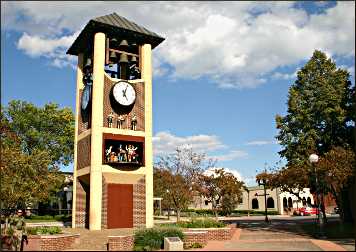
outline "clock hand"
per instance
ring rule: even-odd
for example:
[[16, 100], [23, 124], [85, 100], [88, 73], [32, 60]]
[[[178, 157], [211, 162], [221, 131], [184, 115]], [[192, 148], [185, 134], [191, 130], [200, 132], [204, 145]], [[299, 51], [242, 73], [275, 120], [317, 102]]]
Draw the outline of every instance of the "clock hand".
[[123, 91], [126, 97], [126, 93], [128, 86], [127, 84], [125, 91], [124, 89]]

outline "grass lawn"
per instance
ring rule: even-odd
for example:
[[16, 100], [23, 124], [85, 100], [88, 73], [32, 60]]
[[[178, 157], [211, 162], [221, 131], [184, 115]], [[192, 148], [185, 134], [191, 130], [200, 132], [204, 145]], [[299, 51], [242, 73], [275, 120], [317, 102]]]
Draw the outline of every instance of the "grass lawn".
[[[325, 224], [324, 228], [326, 236], [330, 239], [349, 238], [353, 238], [355, 237], [354, 228], [352, 223], [343, 223], [340, 221], [330, 221], [330, 220]], [[301, 227], [305, 233], [312, 235], [317, 233], [318, 229], [318, 226], [314, 223], [304, 223], [300, 225], [302, 226]]]

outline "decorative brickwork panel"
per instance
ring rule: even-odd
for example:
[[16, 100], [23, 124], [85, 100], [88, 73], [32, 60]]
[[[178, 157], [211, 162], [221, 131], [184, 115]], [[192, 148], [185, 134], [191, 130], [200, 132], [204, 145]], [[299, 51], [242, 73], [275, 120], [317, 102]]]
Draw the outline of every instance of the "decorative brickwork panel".
[[133, 106], [128, 108], [124, 108], [117, 104], [114, 100], [112, 96], [112, 87], [116, 83], [112, 81], [105, 75], [104, 86], [104, 93], [103, 102], [104, 100], [103, 109], [103, 123], [104, 127], [108, 127], [108, 116], [112, 111], [114, 115], [113, 122], [113, 127], [117, 127], [118, 116], [122, 115], [125, 119], [122, 124], [122, 129], [131, 129], [131, 118], [135, 112], [137, 119], [136, 131], [145, 131], [145, 120], [144, 116], [145, 112], [144, 104], [145, 106], [144, 97], [144, 83], [130, 83], [134, 88], [136, 92], [136, 100]]
[[146, 198], [145, 183], [145, 179], [143, 176], [133, 187], [133, 219], [134, 223], [133, 224], [134, 228], [136, 228], [145, 227], [146, 223]]
[[194, 243], [198, 243], [204, 246], [207, 244], [208, 240], [208, 238], [207, 231], [186, 231], [182, 233], [184, 234], [184, 235], [183, 244], [184, 242], [184, 247], [187, 248], [194, 244]]
[[105, 180], [104, 176], [102, 176], [102, 210], [101, 214], [102, 220], [102, 224], [101, 224], [103, 229], [107, 229], [107, 204], [108, 200], [107, 189], [107, 184]]
[[70, 248], [76, 243], [79, 241], [79, 234], [61, 234], [59, 235], [30, 235], [28, 238], [28, 244], [24, 243], [24, 251], [62, 251]]
[[198, 232], [202, 231], [203, 232], [207, 232], [207, 236], [206, 234], [208, 240], [230, 240], [233, 234], [233, 231], [237, 230], [230, 227], [226, 227], [228, 228], [200, 228], [188, 229], [188, 231], [193, 232]]
[[90, 161], [91, 149], [90, 151], [91, 136], [89, 135], [79, 141], [78, 140], [77, 149], [77, 170], [79, 170], [88, 166], [90, 166]]
[[90, 129], [91, 125], [91, 116], [90, 118], [91, 110], [91, 101], [89, 104], [86, 112], [83, 113], [81, 109], [81, 99], [83, 91], [83, 89], [80, 89], [79, 92], [79, 106], [78, 111], [79, 109], [78, 122], [78, 135], [87, 130]]
[[108, 236], [108, 250], [111, 251], [131, 251], [133, 250], [134, 242], [134, 237], [133, 235], [129, 235], [127, 236]]
[[76, 209], [75, 222], [76, 222], [75, 226], [78, 227], [83, 228], [87, 226], [88, 225], [89, 211], [88, 213], [89, 205], [89, 187], [87, 186], [77, 178], [76, 199]]

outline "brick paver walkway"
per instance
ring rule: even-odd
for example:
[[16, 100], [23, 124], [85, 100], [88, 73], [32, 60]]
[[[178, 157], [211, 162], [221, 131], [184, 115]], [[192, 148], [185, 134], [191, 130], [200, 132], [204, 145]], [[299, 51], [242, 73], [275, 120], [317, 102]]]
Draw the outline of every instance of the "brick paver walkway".
[[95, 231], [90, 231], [87, 229], [82, 229], [78, 228], [74, 229], [70, 228], [64, 228], [63, 231], [76, 234], [80, 234], [80, 242], [70, 249], [68, 250], [81, 251], [107, 251], [107, 248], [108, 236], [123, 235], [133, 234], [133, 229], [110, 229]]
[[[300, 232], [298, 225], [292, 224], [277, 225], [271, 224], [266, 226], [260, 223], [251, 223], [243, 225], [238, 228], [230, 241], [209, 241], [207, 245], [203, 248], [194, 250], [201, 251], [338, 251], [355, 250], [350, 246], [346, 248], [332, 241], [314, 239]], [[293, 228], [293, 232], [289, 232], [287, 231]]]

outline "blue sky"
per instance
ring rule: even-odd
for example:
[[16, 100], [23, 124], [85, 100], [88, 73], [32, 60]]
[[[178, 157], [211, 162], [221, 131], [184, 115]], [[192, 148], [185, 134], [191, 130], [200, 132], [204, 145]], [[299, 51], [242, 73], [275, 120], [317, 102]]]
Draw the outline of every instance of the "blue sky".
[[163, 2], [3, 2], [1, 6], [2, 17], [1, 38], [1, 80], [2, 106], [13, 99], [25, 100], [41, 106], [50, 101], [75, 109], [75, 70], [76, 58], [66, 56], [65, 52], [82, 28], [91, 18], [115, 12], [167, 38], [153, 53], [154, 72], [153, 87], [153, 119], [154, 149], [157, 156], [170, 152], [178, 145], [190, 145], [197, 151], [205, 151], [209, 157], [217, 158], [217, 165], [239, 173], [248, 184], [253, 185], [256, 170], [261, 171], [266, 163], [272, 167], [279, 159], [278, 152], [281, 148], [276, 141], [275, 114], [286, 114], [288, 89], [295, 79], [295, 73], [311, 56], [314, 49], [321, 49], [336, 61], [337, 65], [349, 70], [354, 84], [355, 38], [354, 2], [203, 2], [187, 2], [181, 3]]

